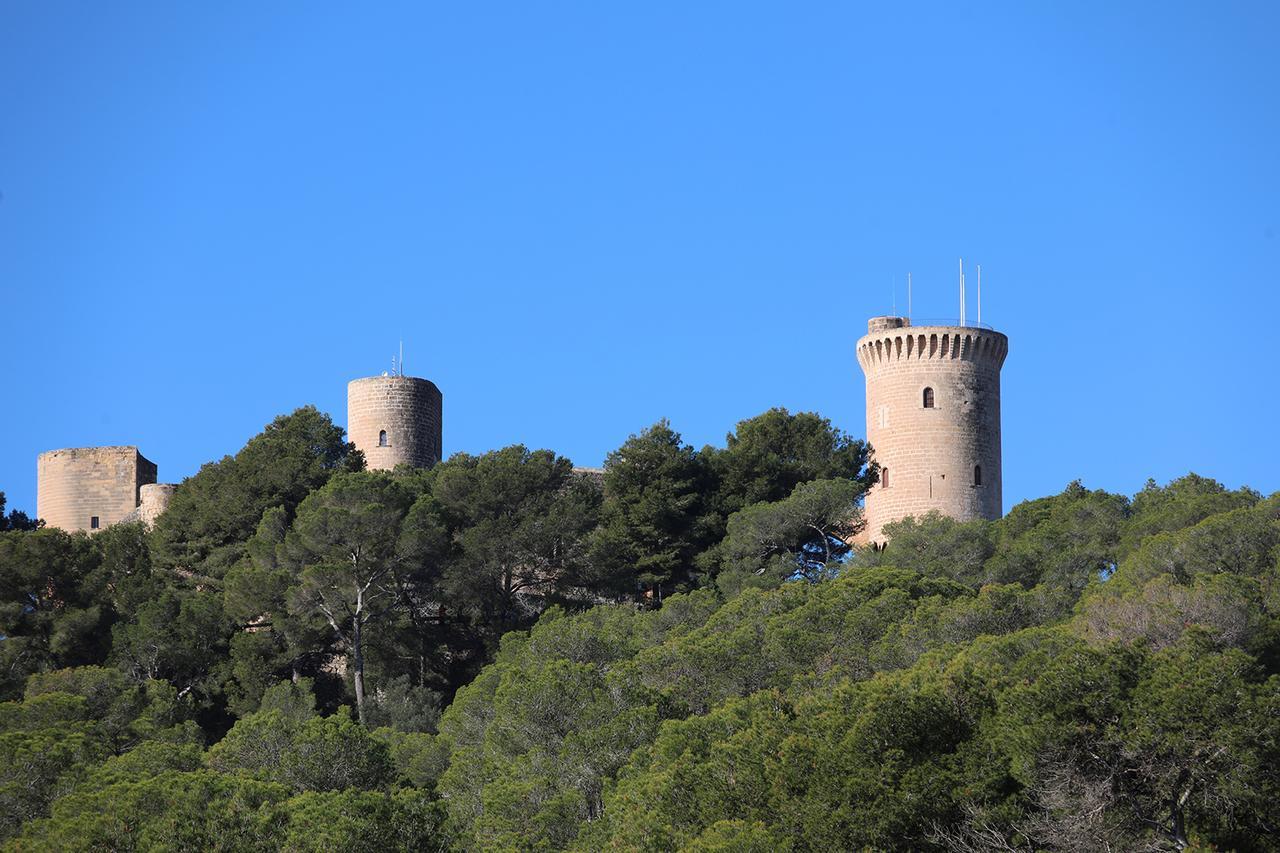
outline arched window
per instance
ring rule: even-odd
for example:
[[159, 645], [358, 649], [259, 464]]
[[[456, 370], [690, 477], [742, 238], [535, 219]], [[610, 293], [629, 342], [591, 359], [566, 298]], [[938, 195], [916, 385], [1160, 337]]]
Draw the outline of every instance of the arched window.
[[889, 470], [887, 467], [880, 470], [880, 482], [882, 488], [889, 488]]
[[386, 429], [379, 432], [379, 446], [384, 447], [389, 446], [388, 438]]
[[975, 465], [973, 473], [973, 486], [982, 486], [982, 473], [980, 465]]
[[932, 388], [926, 387], [923, 391], [923, 408], [934, 408], [934, 392]]

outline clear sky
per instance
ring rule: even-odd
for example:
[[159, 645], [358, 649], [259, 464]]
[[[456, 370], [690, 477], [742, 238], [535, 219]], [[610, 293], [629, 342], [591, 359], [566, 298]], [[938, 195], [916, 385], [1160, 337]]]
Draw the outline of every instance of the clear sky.
[[913, 272], [916, 316], [957, 315], [956, 258], [983, 264], [983, 318], [1012, 340], [1003, 375], [1005, 505], [1059, 491], [1071, 479], [1123, 493], [1194, 470], [1227, 483], [1280, 491], [1280, 48], [1280, 6], [1273, 2], [849, 3], [74, 3], [8, 0], [0, 10], [0, 331], [6, 377], [0, 399], [0, 486], [14, 507], [34, 512], [36, 454], [69, 445], [137, 444], [171, 482], [238, 448], [274, 416], [312, 402], [344, 424], [346, 381], [387, 370], [402, 338], [408, 373], [433, 379], [445, 394], [445, 454], [525, 442], [594, 466], [630, 434], [665, 416], [692, 444], [719, 443], [737, 421], [777, 405], [820, 412], [857, 437], [864, 434], [864, 384], [853, 351], [869, 317], [905, 304], [905, 273]]

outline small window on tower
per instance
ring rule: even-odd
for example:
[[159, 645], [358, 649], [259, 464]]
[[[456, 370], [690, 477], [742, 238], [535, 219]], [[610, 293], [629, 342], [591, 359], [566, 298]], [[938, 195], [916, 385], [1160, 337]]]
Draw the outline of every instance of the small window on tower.
[[90, 520], [90, 528], [95, 530], [100, 528], [100, 518], [97, 516], [92, 516]]
[[934, 392], [932, 388], [926, 387], [923, 391], [923, 408], [934, 408]]
[[889, 468], [882, 468], [880, 472], [880, 480], [882, 488], [889, 488]]
[[379, 432], [379, 446], [384, 447], [389, 446], [387, 433], [386, 429]]
[[982, 473], [980, 465], [975, 465], [973, 475], [973, 486], [982, 486]]

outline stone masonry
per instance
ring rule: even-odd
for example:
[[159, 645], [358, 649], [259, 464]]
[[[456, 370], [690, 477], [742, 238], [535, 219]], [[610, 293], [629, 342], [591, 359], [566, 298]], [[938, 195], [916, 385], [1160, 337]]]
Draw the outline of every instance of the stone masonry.
[[1000, 371], [1008, 350], [1008, 337], [990, 329], [963, 326], [911, 326], [905, 317], [876, 317], [868, 322], [868, 334], [857, 342], [857, 356], [866, 378], [867, 437], [881, 470], [881, 481], [868, 492], [865, 503], [867, 539], [883, 543], [882, 527], [887, 523], [936, 510], [959, 521], [1002, 516], [1002, 482], [1000, 416]]
[[158, 467], [139, 453], [134, 445], [53, 450], [40, 454], [37, 463], [37, 515], [49, 526], [71, 531], [100, 529], [121, 521], [138, 507], [141, 487], [156, 482]]
[[155, 520], [167, 509], [178, 484], [160, 483], [152, 483], [141, 486], [140, 491], [140, 503], [138, 509], [138, 519], [149, 527], [154, 525]]
[[353, 380], [348, 385], [348, 437], [364, 454], [369, 470], [389, 470], [402, 463], [418, 467], [430, 467], [440, 461], [442, 452], [442, 394], [433, 382], [421, 378], [385, 375]]

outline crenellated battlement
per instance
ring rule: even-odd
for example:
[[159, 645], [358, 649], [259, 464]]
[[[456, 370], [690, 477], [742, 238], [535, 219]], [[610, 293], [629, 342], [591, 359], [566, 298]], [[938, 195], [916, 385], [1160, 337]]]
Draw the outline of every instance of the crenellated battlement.
[[867, 374], [890, 368], [902, 362], [939, 361], [960, 361], [977, 363], [999, 371], [1008, 352], [1008, 339], [1004, 334], [986, 328], [967, 326], [912, 326], [903, 318], [886, 317], [872, 319], [869, 323], [870, 332], [858, 341], [856, 350], [858, 361]]

